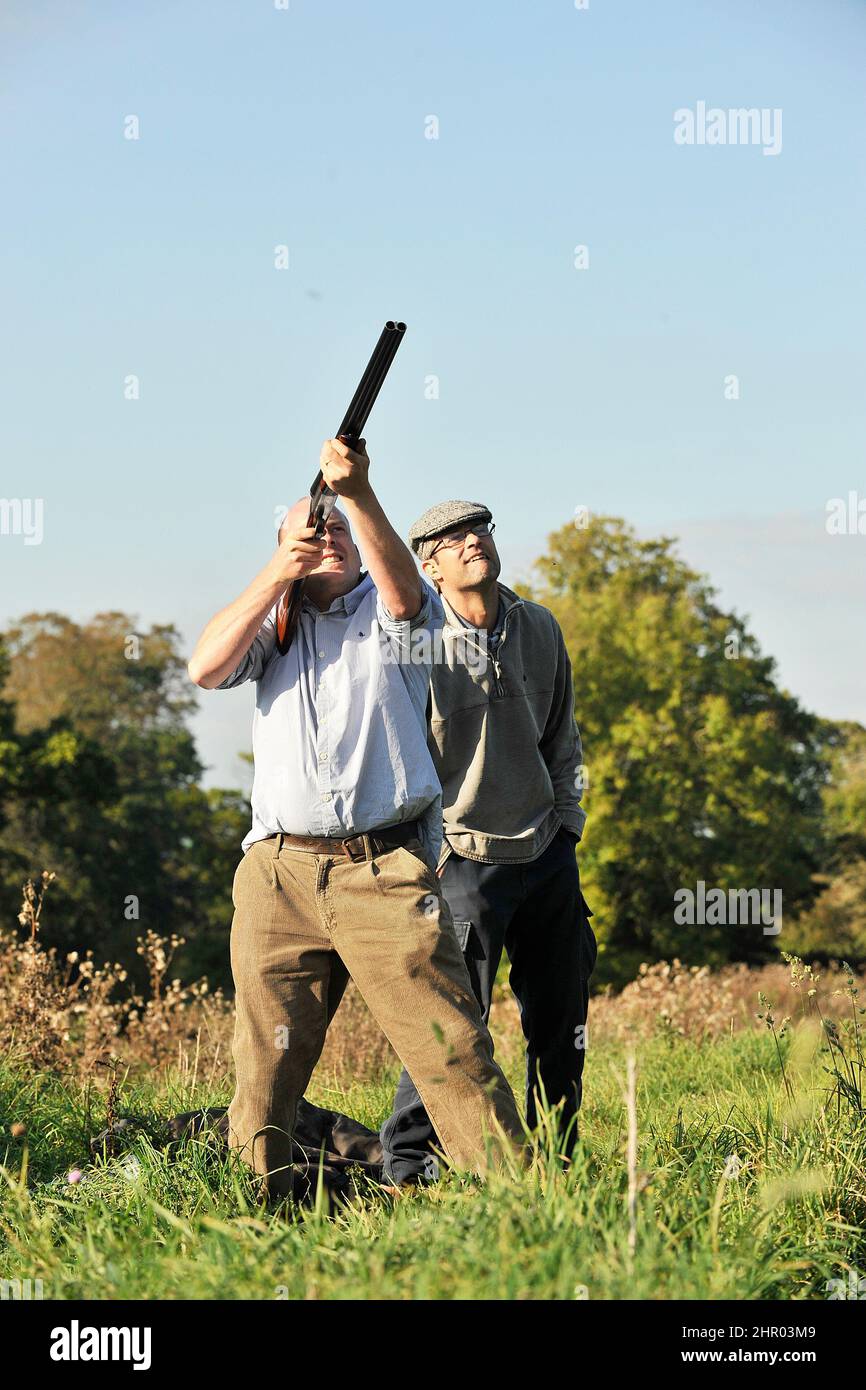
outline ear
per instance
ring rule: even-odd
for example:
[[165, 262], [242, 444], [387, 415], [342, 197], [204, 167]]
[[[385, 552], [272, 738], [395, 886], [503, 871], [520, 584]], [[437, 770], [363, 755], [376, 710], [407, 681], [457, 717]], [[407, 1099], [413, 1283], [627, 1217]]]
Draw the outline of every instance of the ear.
[[421, 569], [425, 576], [435, 584], [440, 580], [442, 576], [438, 565], [434, 559], [426, 559], [421, 562]]

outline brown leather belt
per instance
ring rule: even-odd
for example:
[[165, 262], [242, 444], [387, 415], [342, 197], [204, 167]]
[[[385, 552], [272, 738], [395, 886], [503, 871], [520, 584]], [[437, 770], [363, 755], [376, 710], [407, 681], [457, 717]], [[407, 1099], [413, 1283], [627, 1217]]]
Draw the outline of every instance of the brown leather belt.
[[332, 837], [309, 837], [280, 833], [267, 837], [268, 841], [276, 843], [276, 854], [284, 847], [315, 854], [332, 856], [344, 854], [354, 862], [367, 859], [391, 849], [406, 845], [411, 840], [420, 838], [417, 820], [379, 828], [374, 831], [346, 838]]

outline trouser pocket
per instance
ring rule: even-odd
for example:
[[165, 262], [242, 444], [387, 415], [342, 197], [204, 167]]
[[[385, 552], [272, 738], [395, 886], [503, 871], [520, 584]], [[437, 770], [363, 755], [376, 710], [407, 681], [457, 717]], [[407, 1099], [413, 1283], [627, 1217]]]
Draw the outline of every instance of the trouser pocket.
[[581, 971], [583, 978], [588, 980], [592, 974], [596, 965], [598, 948], [597, 940], [589, 919], [594, 915], [581, 890], [580, 895], [580, 916], [581, 950], [580, 955]]
[[486, 953], [479, 932], [471, 920], [453, 918], [453, 923], [460, 947], [466, 957], [471, 960], [482, 960], [486, 958]]

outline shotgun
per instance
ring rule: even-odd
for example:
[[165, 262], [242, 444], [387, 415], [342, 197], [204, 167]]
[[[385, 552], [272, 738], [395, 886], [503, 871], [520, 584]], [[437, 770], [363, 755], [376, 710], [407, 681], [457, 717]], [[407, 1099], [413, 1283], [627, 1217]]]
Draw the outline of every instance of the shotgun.
[[[352, 450], [356, 449], [368, 418], [406, 329], [406, 323], [388, 321], [384, 327], [337, 434]], [[278, 602], [276, 642], [280, 654], [285, 654], [290, 646], [297, 624], [303, 592], [304, 580], [294, 580]], [[310, 508], [307, 527], [315, 526], [316, 537], [324, 537], [326, 524], [338, 497], [324, 482], [322, 472], [319, 471], [310, 490]]]

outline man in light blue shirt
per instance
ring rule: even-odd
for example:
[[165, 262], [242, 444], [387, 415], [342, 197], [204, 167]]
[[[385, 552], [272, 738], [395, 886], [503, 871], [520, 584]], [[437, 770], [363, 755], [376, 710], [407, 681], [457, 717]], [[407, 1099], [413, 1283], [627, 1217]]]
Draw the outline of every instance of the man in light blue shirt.
[[[204, 689], [227, 688], [255, 680], [253, 823], [234, 879], [231, 951], [238, 1013], [233, 1047], [237, 1087], [229, 1111], [229, 1140], [258, 1174], [272, 1197], [299, 1193], [292, 1137], [296, 1108], [323, 1047], [325, 1033], [350, 974], [423, 1096], [449, 1160], [484, 1173], [489, 1159], [511, 1148], [522, 1132], [512, 1093], [493, 1057], [493, 1049], [435, 873], [441, 837], [441, 793], [426, 741], [426, 706], [433, 643], [412, 640], [439, 617], [409, 551], [389, 523], [370, 485], [367, 450], [327, 439], [320, 462], [325, 483], [341, 498], [346, 512], [333, 511], [322, 540], [306, 525], [306, 500], [287, 513], [275, 555], [241, 595], [207, 624], [189, 664], [190, 677]], [[282, 591], [295, 579], [306, 582], [298, 627], [287, 652], [281, 656], [275, 641], [275, 608]], [[350, 523], [364, 552], [369, 573], [364, 576]]]
[[[422, 648], [413, 637], [421, 627], [431, 631], [441, 616], [441, 605], [426, 584], [419, 612], [410, 620], [396, 620], [387, 610], [369, 573], [349, 591], [334, 598], [324, 611], [305, 593], [296, 634], [284, 658], [277, 653], [274, 607], [238, 667], [216, 687], [227, 690], [252, 679], [257, 686], [253, 731], [255, 771], [252, 799], [253, 822], [242, 846], [245, 851], [256, 841], [281, 831], [294, 835], [346, 837], [403, 821], [417, 821], [426, 856], [435, 869], [442, 842], [441, 789], [426, 742], [426, 706], [430, 672], [429, 663], [410, 659]], [[329, 547], [348, 549], [351, 541], [346, 519], [336, 510], [326, 532]]]

